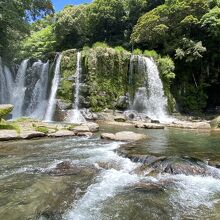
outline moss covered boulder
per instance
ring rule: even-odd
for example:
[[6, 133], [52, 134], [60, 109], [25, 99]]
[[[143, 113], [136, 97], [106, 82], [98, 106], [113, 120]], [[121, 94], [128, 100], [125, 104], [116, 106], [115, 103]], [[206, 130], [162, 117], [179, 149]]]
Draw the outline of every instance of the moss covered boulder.
[[14, 107], [13, 105], [8, 104], [6, 105], [0, 105], [0, 120], [6, 117], [6, 115], [7, 117], [9, 113], [11, 113]]
[[211, 128], [220, 128], [220, 116], [217, 117], [211, 121], [210, 126], [211, 124]]

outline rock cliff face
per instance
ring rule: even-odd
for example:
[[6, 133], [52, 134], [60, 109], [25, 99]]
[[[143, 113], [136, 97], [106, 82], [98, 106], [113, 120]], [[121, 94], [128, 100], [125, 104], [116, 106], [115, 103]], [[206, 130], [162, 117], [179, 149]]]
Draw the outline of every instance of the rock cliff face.
[[[129, 100], [133, 98], [138, 87], [140, 87], [144, 78], [143, 71], [140, 71], [138, 67], [138, 60], [132, 57], [131, 53], [111, 48], [105, 48], [99, 47], [95, 48], [86, 48], [81, 51], [81, 62], [82, 74], [80, 80], [80, 101], [79, 108], [89, 108], [93, 111], [101, 111], [107, 108], [112, 109], [118, 108], [123, 110], [127, 108], [129, 104]], [[58, 98], [61, 102], [61, 106], [71, 106], [69, 104], [74, 102], [74, 90], [75, 75], [77, 63], [77, 49], [72, 49], [63, 52], [61, 67], [61, 80], [58, 92]], [[121, 103], [122, 97], [124, 101], [122, 105]], [[132, 64], [130, 63], [132, 58]]]

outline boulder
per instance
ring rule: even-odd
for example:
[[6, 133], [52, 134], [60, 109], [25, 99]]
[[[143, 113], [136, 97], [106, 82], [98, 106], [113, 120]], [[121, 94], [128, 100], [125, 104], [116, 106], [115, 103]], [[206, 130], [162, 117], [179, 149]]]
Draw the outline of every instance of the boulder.
[[90, 132], [89, 125], [88, 127], [86, 123], [85, 125], [81, 125], [73, 127], [72, 131], [76, 132], [74, 133], [86, 132]]
[[0, 120], [5, 117], [13, 110], [14, 106], [10, 104], [3, 104], [5, 105], [0, 105]]
[[159, 191], [163, 190], [163, 186], [161, 183], [161, 185], [157, 183], [151, 182], [138, 182], [140, 183], [136, 183], [133, 187], [134, 187], [134, 190], [143, 191], [156, 191], [160, 190]]
[[80, 132], [75, 135], [79, 136], [84, 137], [89, 137], [93, 136], [93, 133], [91, 132]]
[[120, 96], [117, 101], [116, 106], [116, 108], [123, 110], [126, 110], [127, 109], [129, 104], [129, 100], [127, 96]]
[[123, 132], [119, 132], [115, 134], [111, 133], [105, 133], [101, 134], [101, 138], [104, 139], [114, 140], [119, 141], [138, 141], [146, 139], [147, 137], [146, 135], [132, 132], [128, 131], [121, 131]]
[[61, 110], [67, 110], [72, 108], [72, 103], [66, 102], [60, 99], [58, 99], [57, 102], [57, 107]]
[[121, 131], [123, 132], [119, 132], [115, 134], [116, 138], [116, 140], [121, 141], [137, 141], [142, 140], [147, 138], [147, 136], [143, 134], [136, 133], [128, 131]]
[[15, 140], [20, 138], [15, 130], [0, 130], [0, 141], [4, 141]]
[[47, 135], [45, 133], [36, 131], [23, 131], [22, 133], [21, 131], [20, 137], [23, 139], [29, 139], [41, 137], [45, 137]]
[[188, 129], [211, 129], [211, 127], [210, 123], [203, 121], [205, 122], [197, 122], [181, 121], [176, 121], [172, 123], [167, 125], [169, 127], [181, 128]]
[[64, 161], [62, 162], [58, 164], [57, 164], [55, 168], [48, 171], [47, 173], [51, 175], [61, 176], [68, 175], [76, 175], [80, 173], [81, 171], [81, 169], [75, 165], [74, 166], [71, 162], [67, 161]]
[[86, 126], [88, 126], [90, 132], [98, 132], [99, 130], [99, 125], [96, 123], [92, 122], [88, 122], [87, 124], [86, 122]]
[[121, 116], [116, 116], [114, 119], [114, 121], [119, 122], [125, 122], [126, 121], [126, 117], [123, 115], [119, 115]]
[[101, 136], [102, 139], [113, 140], [117, 139], [116, 138], [115, 134], [111, 133], [102, 133]]
[[210, 122], [211, 128], [220, 128], [220, 116], [217, 117]]
[[62, 137], [75, 136], [75, 133], [73, 131], [65, 130], [59, 130], [61, 131], [56, 131], [58, 132], [48, 134], [49, 137]]
[[135, 125], [136, 128], [152, 129], [163, 129], [166, 127], [164, 125], [153, 123], [147, 123], [137, 122]]

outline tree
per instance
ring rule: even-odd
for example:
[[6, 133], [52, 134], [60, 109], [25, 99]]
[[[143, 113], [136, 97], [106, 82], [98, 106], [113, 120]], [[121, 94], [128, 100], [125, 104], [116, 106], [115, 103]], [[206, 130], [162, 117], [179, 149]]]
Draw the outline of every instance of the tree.
[[83, 47], [84, 44], [88, 43], [90, 34], [88, 30], [88, 19], [87, 15], [88, 7], [86, 4], [82, 4], [84, 5], [74, 6], [70, 5], [65, 7], [62, 11], [57, 14], [57, 19], [55, 27], [55, 31], [57, 39], [57, 41], [59, 49], [67, 49], [77, 47], [75, 48]]
[[53, 26], [50, 25], [46, 27], [40, 30], [41, 31], [33, 32], [31, 35], [24, 39], [24, 40], [21, 45], [23, 45], [22, 46], [19, 52], [20, 57], [24, 58], [28, 58], [32, 57], [33, 58], [41, 59], [48, 55], [48, 53], [53, 52], [55, 49], [56, 43], [56, 39]]
[[99, 42], [104, 41], [110, 44], [121, 44], [124, 38], [124, 32], [126, 25], [125, 21], [126, 21], [125, 1], [111, 0], [95, 0], [90, 6], [89, 4], [88, 13], [89, 29], [92, 36], [92, 42], [101, 41]]
[[53, 8], [52, 4], [50, 0], [1, 0], [0, 5], [0, 56], [4, 56], [9, 57], [12, 55], [12, 51], [15, 47], [16, 42], [23, 37], [25, 33], [28, 33], [29, 29], [29, 25], [28, 21], [33, 20], [40, 17], [53, 12]]

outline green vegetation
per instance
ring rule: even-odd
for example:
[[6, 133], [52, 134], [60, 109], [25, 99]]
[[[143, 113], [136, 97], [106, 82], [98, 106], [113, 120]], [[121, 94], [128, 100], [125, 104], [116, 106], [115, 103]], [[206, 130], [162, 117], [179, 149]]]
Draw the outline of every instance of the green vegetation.
[[3, 121], [5, 122], [1, 121], [0, 124], [0, 130], [15, 130], [19, 135], [20, 133], [20, 129], [19, 125], [15, 122], [9, 122]]
[[13, 109], [13, 106], [11, 105], [4, 105], [0, 107], [0, 123], [1, 121], [1, 120], [7, 116]]
[[0, 56], [12, 58], [15, 53], [20, 42], [25, 36], [26, 34], [30, 33], [30, 26], [29, 21], [42, 17], [53, 12], [53, 8], [52, 4], [50, 0], [1, 0], [0, 3]]
[[35, 128], [35, 131], [41, 132], [47, 134], [49, 133], [49, 129], [47, 127], [43, 126], [39, 126]]

